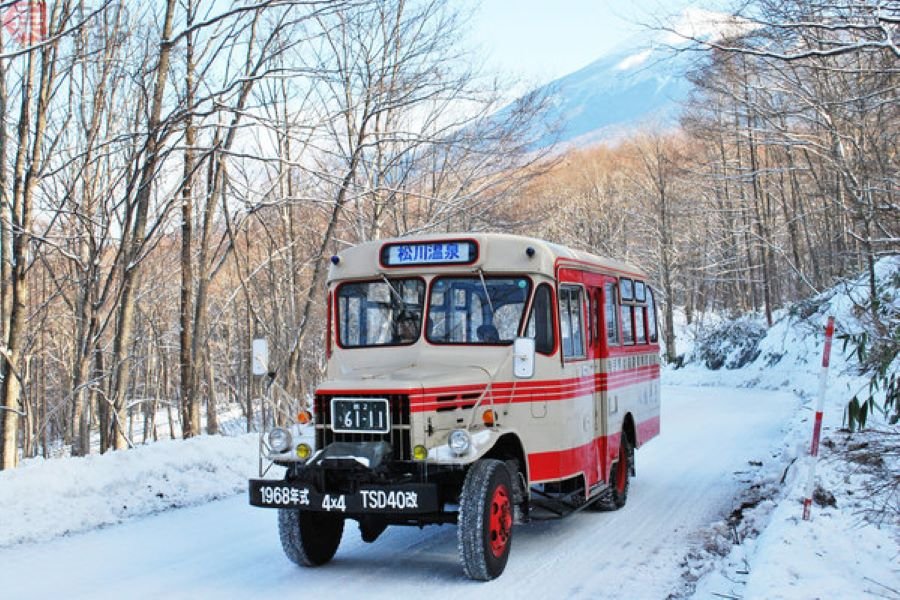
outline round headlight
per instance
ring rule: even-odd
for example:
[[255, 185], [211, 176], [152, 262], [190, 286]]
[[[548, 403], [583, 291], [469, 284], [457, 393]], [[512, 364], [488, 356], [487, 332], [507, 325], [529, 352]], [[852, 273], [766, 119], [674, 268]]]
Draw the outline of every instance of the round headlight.
[[277, 453], [282, 453], [288, 450], [292, 444], [292, 440], [290, 432], [286, 429], [282, 428], [273, 428], [268, 434], [268, 443], [270, 448]]
[[470, 443], [470, 437], [466, 430], [459, 429], [451, 431], [448, 442], [448, 445], [453, 453], [457, 455], [462, 455], [469, 449]]

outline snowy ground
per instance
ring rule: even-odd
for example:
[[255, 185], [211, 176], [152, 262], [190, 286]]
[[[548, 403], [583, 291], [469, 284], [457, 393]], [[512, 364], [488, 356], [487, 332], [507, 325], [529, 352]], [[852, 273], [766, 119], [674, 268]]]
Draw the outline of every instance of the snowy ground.
[[[3, 597], [119, 598], [124, 597], [257, 597], [298, 593], [331, 597], [398, 597], [461, 592], [473, 597], [636, 598], [658, 599], [685, 593], [685, 561], [691, 550], [704, 543], [705, 529], [727, 515], [749, 480], [783, 469], [781, 448], [786, 426], [798, 408], [798, 400], [790, 393], [708, 388], [664, 388], [663, 434], [637, 452], [638, 477], [634, 480], [626, 508], [614, 513], [579, 513], [565, 520], [524, 525], [516, 529], [510, 561], [501, 579], [485, 584], [466, 581], [457, 560], [455, 528], [448, 526], [419, 529], [391, 528], [371, 546], [362, 542], [355, 526], [349, 526], [334, 562], [319, 569], [298, 569], [283, 556], [277, 538], [274, 511], [249, 507], [244, 495], [128, 521], [123, 524], [40, 543], [24, 543], [0, 549], [0, 579], [3, 583]], [[0, 479], [0, 489], [17, 488], [4, 499], [0, 536], [8, 540], [26, 537], [22, 532], [12, 536], [10, 515], [18, 515], [41, 496], [44, 478], [35, 476], [32, 486]], [[66, 498], [57, 494], [56, 507], [44, 506], [47, 516], [66, 512]], [[122, 493], [115, 484], [95, 485], [99, 497]], [[100, 521], [82, 513], [86, 530]], [[92, 486], [87, 470], [81, 484]]]
[[253, 434], [237, 437], [204, 437], [181, 441], [168, 440], [122, 452], [113, 452], [80, 458], [34, 459], [25, 461], [19, 469], [0, 472], [0, 548], [23, 542], [45, 541], [68, 533], [75, 533], [122, 522], [131, 518], [228, 497], [246, 490], [247, 476], [258, 468], [257, 452], [258, 436]]

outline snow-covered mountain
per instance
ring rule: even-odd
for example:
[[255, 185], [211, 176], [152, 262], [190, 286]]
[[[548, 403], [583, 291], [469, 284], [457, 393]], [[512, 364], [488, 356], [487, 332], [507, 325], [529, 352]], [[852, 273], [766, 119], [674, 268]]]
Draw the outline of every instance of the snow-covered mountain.
[[548, 123], [557, 124], [556, 140], [551, 134], [539, 140], [538, 147], [545, 147], [557, 141], [566, 146], [581, 146], [621, 136], [634, 127], [650, 124], [666, 126], [675, 124], [681, 109], [681, 104], [687, 97], [690, 87], [685, 75], [691, 56], [674, 52], [670, 46], [656, 42], [643, 35], [631, 39], [613, 51], [579, 70], [547, 84], [540, 92], [550, 93], [553, 104], [546, 117]]
[[553, 103], [545, 118], [545, 123], [555, 129], [555, 134], [545, 136], [537, 143], [537, 148], [544, 148], [557, 141], [564, 147], [583, 146], [624, 136], [642, 126], [675, 126], [691, 87], [686, 74], [702, 56], [693, 40], [713, 41], [750, 31], [755, 25], [741, 19], [720, 13], [690, 7], [657, 31], [649, 30], [632, 37], [592, 63], [539, 89], [537, 93], [549, 93]]

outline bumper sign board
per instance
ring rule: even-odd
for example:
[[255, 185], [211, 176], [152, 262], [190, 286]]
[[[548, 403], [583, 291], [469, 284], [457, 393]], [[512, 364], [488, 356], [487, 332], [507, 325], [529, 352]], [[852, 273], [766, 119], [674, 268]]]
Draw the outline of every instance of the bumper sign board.
[[352, 514], [369, 513], [399, 513], [416, 514], [438, 512], [436, 487], [432, 484], [370, 485], [362, 484], [356, 492], [346, 493], [321, 493], [310, 483], [255, 479], [250, 481], [249, 492], [250, 504], [254, 506], [276, 508], [296, 508], [317, 512], [335, 512]]

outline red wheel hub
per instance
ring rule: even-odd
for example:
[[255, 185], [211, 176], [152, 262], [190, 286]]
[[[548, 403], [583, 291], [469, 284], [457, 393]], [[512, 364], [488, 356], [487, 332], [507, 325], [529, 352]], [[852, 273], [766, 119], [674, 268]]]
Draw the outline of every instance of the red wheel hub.
[[490, 544], [493, 555], [498, 558], [502, 556], [509, 542], [513, 520], [512, 515], [511, 505], [507, 488], [503, 485], [498, 485], [495, 489], [491, 500], [490, 513]]

